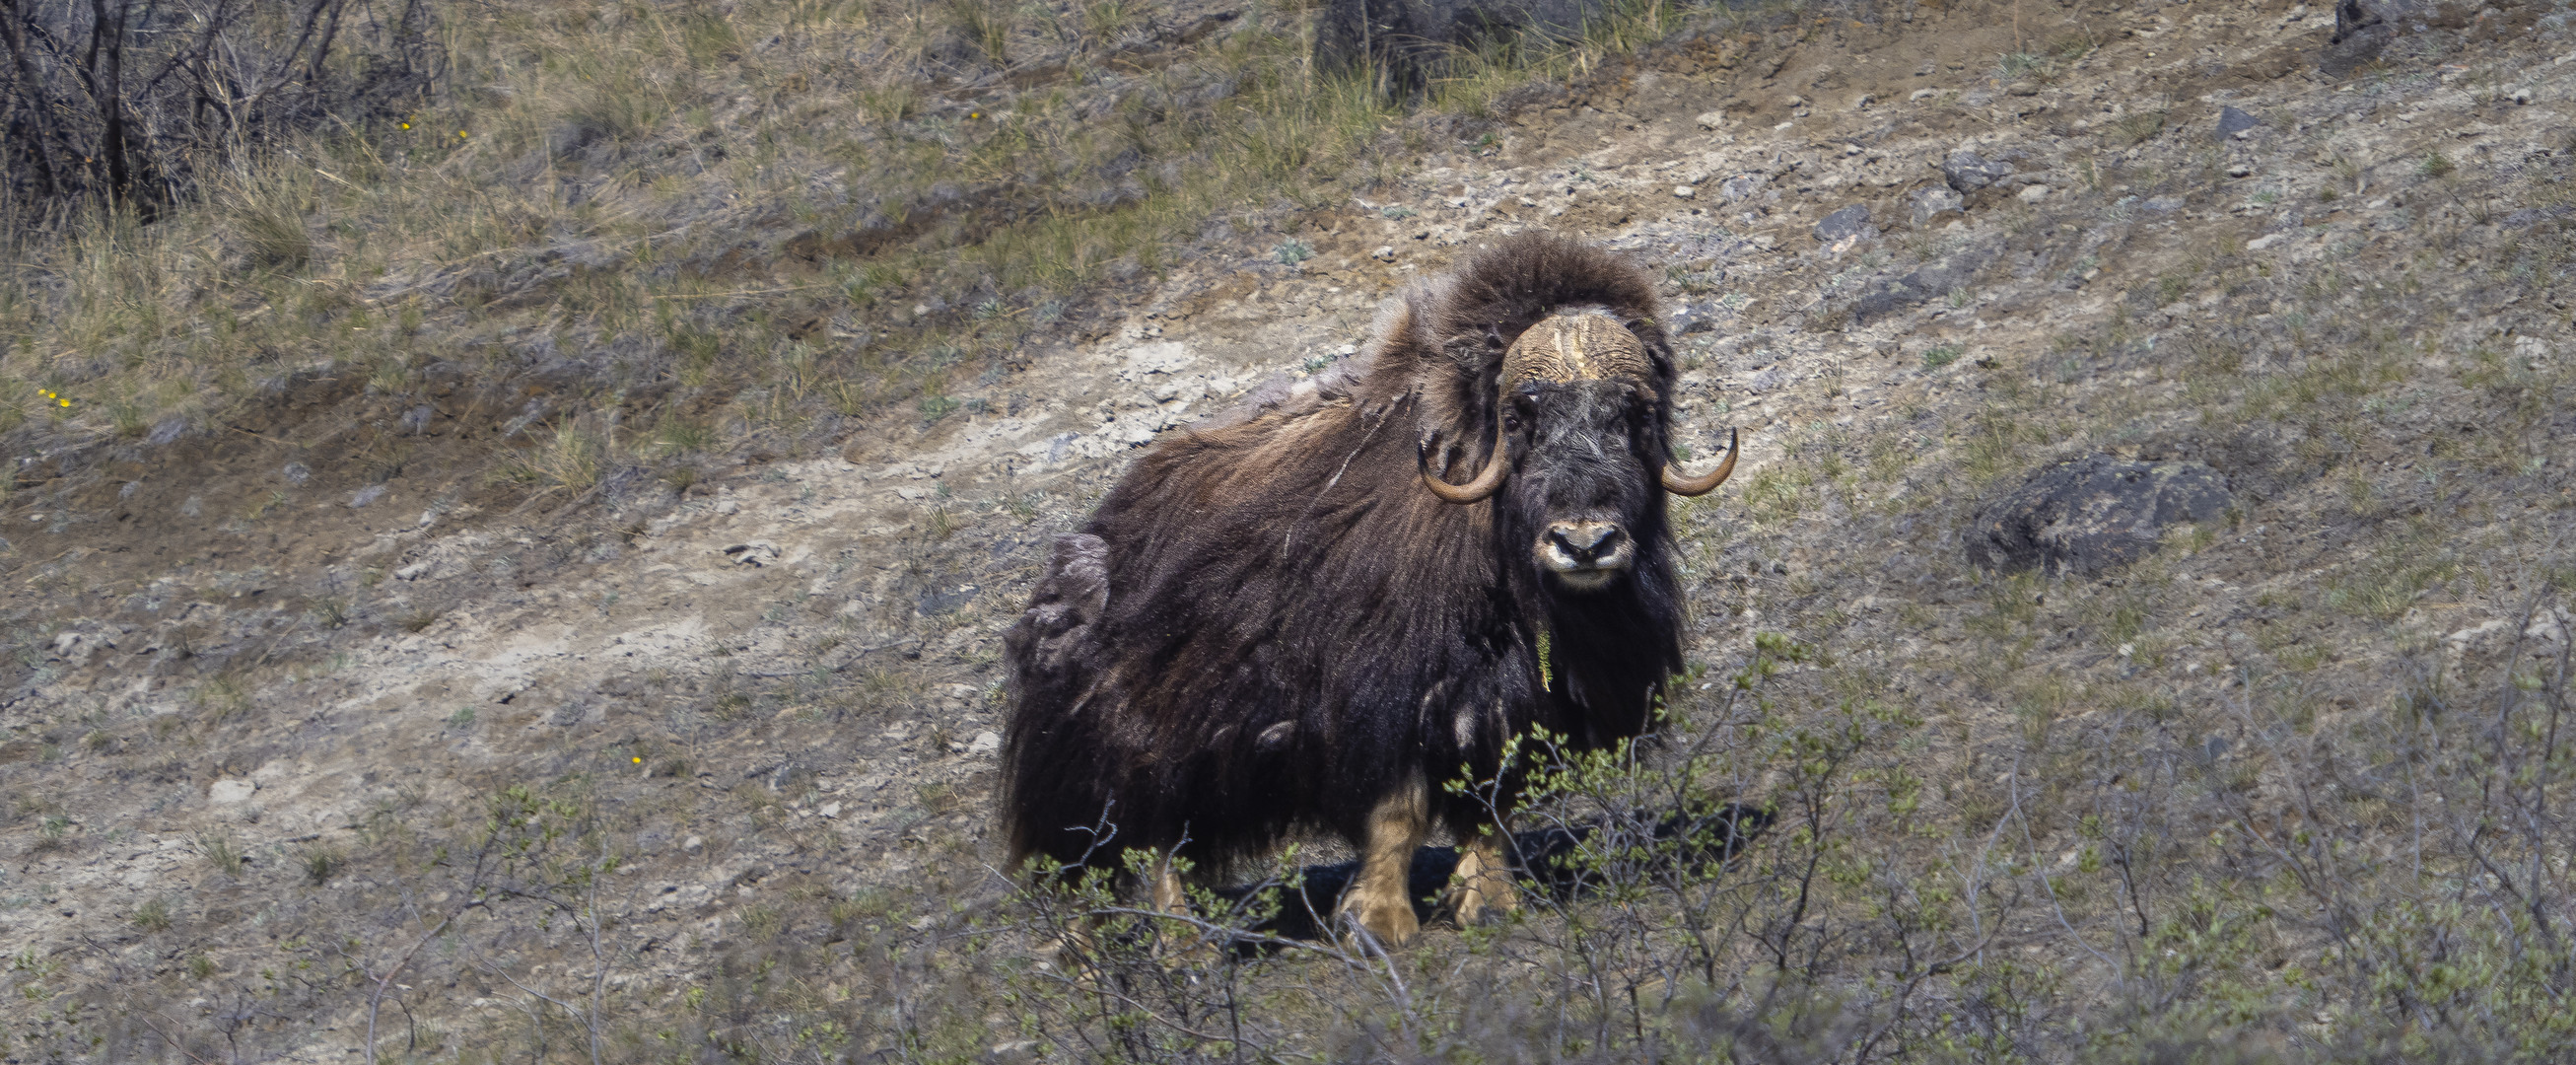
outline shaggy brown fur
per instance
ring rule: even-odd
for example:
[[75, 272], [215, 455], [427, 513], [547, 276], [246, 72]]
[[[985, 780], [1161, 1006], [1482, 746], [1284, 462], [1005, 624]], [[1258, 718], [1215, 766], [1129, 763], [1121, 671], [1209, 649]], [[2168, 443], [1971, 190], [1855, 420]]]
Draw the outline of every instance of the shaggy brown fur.
[[[1594, 747], [1638, 734], [1666, 677], [1678, 668], [1681, 618], [1660, 484], [1673, 362], [1653, 289], [1642, 273], [1602, 251], [1549, 236], [1505, 239], [1443, 282], [1416, 288], [1388, 307], [1365, 354], [1315, 380], [1253, 396], [1226, 418], [1158, 440], [1101, 504], [1083, 532], [1058, 538], [1047, 574], [1006, 642], [1014, 708], [1003, 753], [1004, 817], [1014, 857], [1115, 867], [1127, 848], [1177, 849], [1209, 871], [1271, 850], [1291, 832], [1316, 827], [1402, 859], [1435, 822], [1467, 839], [1490, 818], [1437, 786], [1462, 774], [1493, 779], [1507, 738], [1539, 727]], [[1505, 347], [1535, 322], [1566, 309], [1592, 309], [1622, 321], [1645, 349], [1648, 379], [1535, 384], [1504, 397], [1496, 386]], [[1570, 591], [1532, 561], [1531, 544], [1569, 513], [1617, 523], [1634, 542], [1634, 563], [1606, 588]], [[1451, 506], [1418, 483], [1420, 461], [1458, 481], [1484, 467], [1503, 416], [1512, 470], [1503, 490], [1484, 502]], [[1411, 932], [1409, 905], [1400, 921], [1371, 930], [1399, 939]]]

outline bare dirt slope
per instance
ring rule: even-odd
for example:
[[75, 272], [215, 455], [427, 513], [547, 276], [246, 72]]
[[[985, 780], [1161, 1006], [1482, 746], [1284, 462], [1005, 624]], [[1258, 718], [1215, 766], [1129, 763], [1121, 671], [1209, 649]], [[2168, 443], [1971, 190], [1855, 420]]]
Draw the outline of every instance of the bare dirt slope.
[[[525, 991], [589, 995], [572, 940], [505, 906], [441, 927], [468, 897], [460, 861], [512, 785], [577, 799], [605, 824], [608, 995], [644, 1016], [698, 1006], [744, 945], [784, 935], [812, 942], [763, 994], [842, 1002], [871, 977], [821, 943], [995, 889], [985, 837], [1001, 704], [999, 646], [1044, 550], [1145, 445], [1277, 374], [1306, 375], [1361, 345], [1376, 304], [1492, 235], [1545, 226], [1625, 249], [1665, 273], [1690, 364], [1678, 406], [1699, 455], [1741, 427], [1746, 458], [1728, 489], [1686, 511], [1696, 660], [1728, 669], [1759, 631], [1785, 631], [1866, 667], [1921, 726], [1890, 758], [1928, 785], [1925, 817], [1966, 826], [2016, 801], [2053, 810], [2031, 853], [2068, 855], [2132, 762], [2181, 751], [2220, 761], [2265, 734], [2237, 705], [2259, 674], [2289, 676], [2324, 721], [2382, 705], [2425, 660], [2464, 671], [2569, 639], [2564, 612], [2524, 610], [2571, 557], [2567, 161], [2576, 139], [2576, 37], [2549, 5], [2418, 9], [2353, 45], [2330, 47], [2331, 9], [2206, 1], [2003, 5], [1686, 35], [1537, 100], [1394, 182], [1133, 285], [1122, 319], [1097, 338], [1047, 341], [947, 417], [887, 416], [824, 454], [744, 454], [690, 484], [611, 484], [577, 499], [490, 486], [443, 463], [439, 437], [514, 417], [528, 397], [445, 399], [398, 471], [374, 470], [356, 382], [290, 381], [269, 420], [20, 490], [0, 517], [15, 654], [0, 675], [0, 939], [18, 959], [6, 1053], [27, 1061], [236, 1036], [296, 1060], [350, 1060], [377, 980], [425, 933], [439, 944], [396, 974], [409, 1053], [456, 1054], [473, 1038], [532, 1039]], [[2052, 462], [2092, 455], [2203, 462], [2226, 477], [2233, 504], [2147, 562], [2098, 577], [2007, 576], [1967, 564], [1974, 513]], [[2033, 922], [2019, 949], [2080, 974], [2089, 949]], [[2193, 840], [2211, 826], [2182, 818], [2153, 831]], [[2106, 984], [2071, 978], [2070, 1012]], [[2286, 787], [2253, 766], [2243, 794]]]

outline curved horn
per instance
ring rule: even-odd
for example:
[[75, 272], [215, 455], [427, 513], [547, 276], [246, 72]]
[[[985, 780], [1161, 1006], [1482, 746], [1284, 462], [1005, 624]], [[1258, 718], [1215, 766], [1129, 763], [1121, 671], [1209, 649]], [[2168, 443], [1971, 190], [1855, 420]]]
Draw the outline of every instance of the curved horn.
[[1442, 480], [1430, 469], [1427, 461], [1428, 440], [1417, 454], [1424, 486], [1441, 499], [1452, 504], [1470, 504], [1480, 502], [1492, 496], [1501, 486], [1508, 464], [1501, 410], [1496, 410], [1497, 427], [1494, 450], [1485, 466], [1472, 481], [1464, 485], [1452, 485]]
[[1661, 471], [1661, 483], [1668, 492], [1679, 495], [1694, 497], [1714, 490], [1728, 478], [1735, 466], [1739, 451], [1738, 435], [1736, 429], [1730, 429], [1730, 445], [1724, 461], [1714, 470], [1695, 478], [1682, 476], [1669, 462]]

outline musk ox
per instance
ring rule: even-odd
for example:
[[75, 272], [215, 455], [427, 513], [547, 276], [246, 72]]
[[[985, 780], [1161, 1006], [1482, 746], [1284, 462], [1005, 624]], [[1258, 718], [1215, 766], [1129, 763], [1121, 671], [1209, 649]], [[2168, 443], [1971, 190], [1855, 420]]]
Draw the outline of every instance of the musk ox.
[[[1672, 466], [1668, 437], [1675, 366], [1652, 284], [1639, 270], [1600, 250], [1555, 237], [1526, 234], [1496, 243], [1441, 282], [1419, 286], [1385, 305], [1364, 353], [1305, 383], [1256, 393], [1223, 418], [1160, 438], [1107, 495], [1081, 532], [1058, 537], [1030, 605], [1005, 638], [1012, 709], [1002, 752], [1002, 811], [1013, 859], [1116, 867], [1130, 848], [1180, 854], [1210, 872], [1270, 851], [1295, 831], [1335, 832], [1357, 848], [1361, 866], [1338, 912], [1389, 943], [1409, 940], [1419, 925], [1405, 885], [1411, 857], [1436, 826], [1462, 843], [1452, 903], [1461, 922], [1516, 901], [1483, 805], [1440, 787], [1451, 779], [1494, 780], [1509, 737], [1540, 728], [1588, 748], [1639, 735], [1667, 678], [1681, 668], [1682, 603], [1666, 515], [1667, 493], [1704, 494], [1726, 479], [1736, 457], [1695, 478]], [[1179, 904], [1168, 866], [1153, 885], [1156, 905]]]

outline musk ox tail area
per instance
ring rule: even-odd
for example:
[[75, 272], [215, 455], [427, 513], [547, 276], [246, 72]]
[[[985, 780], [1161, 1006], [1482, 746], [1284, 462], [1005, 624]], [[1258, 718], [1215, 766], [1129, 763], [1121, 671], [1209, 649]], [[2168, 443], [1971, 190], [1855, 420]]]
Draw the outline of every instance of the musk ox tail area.
[[[1052, 543], [1046, 570], [1022, 616], [1005, 635], [1005, 653], [1016, 690], [1012, 696], [1023, 705], [1078, 706], [1091, 679], [1096, 626], [1109, 604], [1108, 550], [1101, 537], [1078, 533], [1057, 536]], [[1040, 735], [1014, 728], [1001, 754], [1006, 832], [1014, 865], [1037, 851], [1036, 836], [1074, 825], [1095, 826], [1103, 819], [1105, 799], [1090, 766], [1065, 764], [1064, 755]], [[1065, 824], [1031, 824], [1030, 810], [1047, 810], [1066, 815]]]

